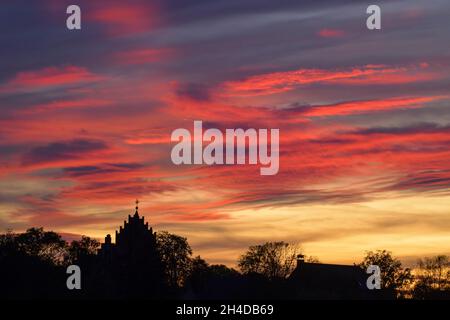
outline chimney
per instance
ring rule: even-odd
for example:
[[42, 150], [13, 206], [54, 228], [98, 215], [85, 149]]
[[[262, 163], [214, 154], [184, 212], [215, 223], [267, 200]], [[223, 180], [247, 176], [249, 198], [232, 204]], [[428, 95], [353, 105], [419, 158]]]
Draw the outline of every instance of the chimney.
[[304, 263], [305, 256], [303, 254], [299, 254], [298, 256], [297, 254], [297, 268], [302, 266]]

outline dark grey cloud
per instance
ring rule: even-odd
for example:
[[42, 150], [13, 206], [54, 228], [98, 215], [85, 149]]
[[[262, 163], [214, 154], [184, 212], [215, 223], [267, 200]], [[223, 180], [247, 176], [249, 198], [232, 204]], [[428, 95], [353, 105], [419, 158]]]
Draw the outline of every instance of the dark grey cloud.
[[84, 166], [70, 167], [64, 168], [64, 173], [70, 176], [75, 177], [96, 174], [105, 174], [119, 172], [126, 172], [130, 171], [144, 167], [144, 165], [137, 163], [112, 163], [110, 164], [106, 164], [91, 166]]
[[70, 189], [64, 190], [64, 195], [70, 196], [89, 195], [89, 197], [100, 199], [101, 198], [105, 198], [116, 197], [118, 194], [123, 195], [128, 195], [132, 197], [138, 197], [142, 195], [147, 195], [155, 193], [159, 193], [169, 191], [174, 191], [178, 188], [173, 184], [167, 182], [142, 178], [129, 178], [124, 180], [95, 181], [91, 182], [82, 182]]
[[[191, 81], [195, 77], [201, 83], [212, 84], [257, 73], [295, 69], [301, 67], [329, 68], [371, 64], [400, 64], [421, 62], [426, 56], [441, 61], [447, 60], [450, 34], [443, 26], [447, 25], [450, 8], [448, 1], [435, 0], [431, 7], [429, 1], [421, 0], [378, 1], [383, 10], [383, 31], [370, 33], [365, 27], [367, 2], [346, 0], [337, 1], [289, 0], [284, 1], [252, 0], [187, 1], [183, 0], [127, 1], [129, 5], [147, 3], [160, 7], [160, 14], [165, 22], [157, 25], [147, 33], [133, 37], [111, 38], [105, 35], [104, 30], [96, 22], [83, 20], [83, 30], [79, 32], [68, 32], [65, 27], [65, 8], [71, 1], [44, 1], [34, 2], [19, 0], [5, 4], [0, 14], [0, 27], [5, 31], [0, 36], [2, 47], [0, 54], [0, 81], [11, 77], [20, 70], [32, 70], [54, 65], [81, 65], [100, 73], [119, 74], [122, 69], [112, 64], [110, 58], [112, 54], [134, 47], [166, 47], [173, 48], [183, 58], [144, 66], [127, 66], [127, 73], [151, 72], [159, 66], [174, 76]], [[81, 0], [77, 2], [86, 16], [91, 11], [112, 5], [112, 1], [95, 1]], [[316, 33], [322, 28], [341, 29], [347, 35], [339, 39], [320, 39]], [[407, 12], [412, 9], [424, 12], [417, 18], [408, 18]]]
[[450, 183], [450, 170], [424, 170], [417, 172], [412, 172], [401, 178], [389, 188], [396, 190], [411, 190], [424, 192], [437, 191], [442, 192], [449, 193]]
[[81, 156], [91, 152], [104, 150], [107, 149], [107, 145], [103, 141], [83, 139], [77, 139], [69, 141], [54, 142], [44, 146], [39, 146], [26, 153], [23, 157], [23, 164], [30, 164], [63, 160], [77, 159]]
[[429, 133], [450, 132], [450, 125], [446, 126], [441, 125], [436, 123], [420, 123], [412, 125], [407, 126], [385, 127], [373, 127], [355, 130], [348, 133], [352, 133], [362, 135], [386, 134], [399, 135], [404, 135], [418, 133]]
[[188, 84], [183, 84], [178, 87], [176, 94], [182, 98], [188, 98], [193, 100], [202, 101], [209, 101], [210, 99], [210, 90], [206, 85], [193, 83], [186, 83]]
[[[182, 26], [169, 26], [153, 37], [154, 41], [177, 47], [184, 53], [184, 59], [180, 64], [176, 61], [168, 68], [181, 74], [188, 73], [205, 79], [214, 80], [218, 77], [225, 79], [240, 77], [255, 73], [270, 72], [272, 67], [278, 71], [294, 69], [300, 67], [333, 68], [369, 64], [393, 64], [418, 63], [427, 56], [438, 60], [449, 53], [447, 44], [450, 39], [450, 33], [441, 30], [450, 12], [449, 2], [439, 1], [430, 6], [428, 1], [418, 0], [414, 1], [383, 1], [379, 2], [383, 10], [383, 30], [377, 33], [367, 30], [365, 24], [367, 3], [360, 1], [292, 1], [273, 2], [257, 1], [234, 2], [212, 1], [208, 4], [201, 3], [191, 7], [186, 6], [178, 10], [171, 6]], [[344, 30], [345, 36], [338, 39], [321, 39], [316, 33], [324, 28]], [[421, 16], [413, 18], [408, 17], [408, 10], [418, 10]], [[225, 7], [230, 10], [214, 10], [214, 7], [220, 8]], [[191, 18], [183, 21], [183, 13]], [[204, 12], [215, 12], [209, 15]], [[243, 66], [253, 68], [239, 68]]]

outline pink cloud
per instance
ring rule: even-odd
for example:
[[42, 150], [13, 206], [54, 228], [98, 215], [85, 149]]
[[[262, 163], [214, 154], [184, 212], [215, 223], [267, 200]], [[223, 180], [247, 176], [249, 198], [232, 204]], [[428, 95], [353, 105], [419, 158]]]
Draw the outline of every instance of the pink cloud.
[[343, 30], [335, 29], [324, 28], [317, 32], [317, 34], [319, 37], [326, 38], [336, 38], [341, 37], [345, 35], [345, 33]]
[[346, 102], [323, 106], [315, 106], [304, 112], [303, 115], [310, 117], [344, 115], [359, 114], [384, 111], [398, 109], [405, 109], [420, 108], [424, 106], [424, 104], [441, 99], [446, 97], [435, 96], [433, 97], [408, 97], [394, 98], [382, 100], [374, 100], [360, 101]]
[[393, 67], [382, 65], [367, 65], [360, 67], [330, 70], [326, 69], [301, 69], [263, 74], [251, 76], [243, 80], [231, 81], [224, 83], [223, 96], [237, 96], [246, 97], [277, 94], [293, 90], [299, 86], [317, 83], [336, 84], [366, 85], [375, 84], [398, 84], [415, 82], [432, 80], [440, 77], [439, 73], [426, 70], [427, 66], [422, 63], [420, 66]]
[[105, 26], [108, 33], [112, 36], [120, 36], [140, 33], [150, 31], [159, 19], [155, 6], [143, 1], [125, 4], [121, 1], [110, 1], [108, 5], [95, 8], [91, 11], [87, 13], [87, 19], [101, 24]]
[[10, 92], [32, 89], [38, 89], [51, 87], [62, 86], [73, 84], [99, 81], [104, 78], [91, 72], [87, 68], [76, 66], [66, 66], [64, 67], [49, 67], [37, 70], [27, 71], [23, 71], [18, 73], [0, 89], [0, 92]]
[[105, 99], [85, 98], [80, 99], [70, 100], [60, 100], [54, 101], [47, 103], [35, 105], [27, 109], [20, 112], [22, 114], [29, 114], [50, 111], [54, 111], [70, 109], [89, 108], [97, 107], [101, 107], [109, 105], [113, 103], [113, 101]]

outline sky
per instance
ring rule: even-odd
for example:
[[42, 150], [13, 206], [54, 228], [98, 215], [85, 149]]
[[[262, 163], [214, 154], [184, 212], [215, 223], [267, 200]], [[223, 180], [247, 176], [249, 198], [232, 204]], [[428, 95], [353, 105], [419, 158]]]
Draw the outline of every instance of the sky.
[[[139, 211], [157, 231], [165, 230], [187, 237], [195, 253], [210, 262], [233, 266], [248, 246], [269, 241], [300, 243], [305, 253], [331, 263], [359, 263], [367, 250], [387, 249], [410, 265], [419, 257], [450, 253], [450, 31], [449, 27], [450, 4], [448, 0], [402, 0], [376, 1], [382, 12], [382, 30], [366, 29], [366, 1], [179, 0], [149, 1], [18, 0], [2, 2], [0, 16], [0, 232], [10, 229], [19, 232], [34, 226], [56, 231], [71, 239], [86, 235], [102, 239], [108, 233], [112, 234], [134, 210], [134, 199], [139, 198]], [[174, 165], [171, 160], [171, 132], [179, 127], [193, 130], [193, 120], [201, 120], [205, 128], [278, 128], [280, 132], [280, 167], [277, 175], [260, 176], [259, 166], [241, 165]], [[66, 29], [66, 7], [72, 4], [81, 6], [82, 30]]]

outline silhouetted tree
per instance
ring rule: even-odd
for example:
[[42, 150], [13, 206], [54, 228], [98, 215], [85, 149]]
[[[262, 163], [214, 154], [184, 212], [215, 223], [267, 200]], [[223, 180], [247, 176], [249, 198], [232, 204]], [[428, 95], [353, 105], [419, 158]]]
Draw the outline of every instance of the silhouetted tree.
[[254, 273], [262, 275], [269, 279], [282, 278], [287, 278], [296, 266], [296, 260], [301, 251], [299, 245], [293, 245], [283, 242], [268, 242], [261, 245], [250, 246], [246, 253], [240, 257], [238, 264], [240, 269], [245, 274], [249, 274]]
[[100, 243], [99, 241], [86, 236], [82, 236], [81, 240], [73, 240], [70, 245], [68, 249], [69, 254], [71, 263], [78, 260], [89, 256], [93, 256], [97, 254], [97, 252], [100, 247]]
[[191, 260], [191, 273], [200, 272], [204, 272], [209, 271], [209, 264], [204, 259], [199, 256], [197, 256]]
[[66, 241], [62, 239], [60, 235], [52, 231], [44, 231], [43, 228], [29, 228], [26, 232], [18, 234], [10, 234], [5, 236], [9, 238], [10, 245], [14, 244], [15, 249], [30, 256], [39, 257], [41, 260], [48, 261], [56, 265], [62, 265], [67, 257], [67, 245]]
[[238, 271], [232, 268], [227, 267], [226, 265], [220, 264], [214, 264], [209, 266], [209, 269], [212, 274], [220, 277], [237, 276], [241, 275], [240, 274]]
[[418, 269], [416, 272], [416, 282], [413, 289], [413, 298], [418, 299], [450, 298], [450, 264], [448, 256], [444, 255], [438, 255], [430, 258], [426, 257], [418, 260]]
[[242, 285], [241, 279], [242, 277], [240, 273], [235, 270], [224, 265], [210, 265], [203, 259], [199, 255], [192, 260], [192, 265], [191, 272], [188, 283], [193, 292], [196, 297], [204, 299], [235, 298], [241, 293], [238, 286]]
[[16, 241], [16, 234], [15, 234], [10, 230], [8, 230], [8, 232], [4, 234], [0, 234], [0, 258], [4, 257], [8, 257], [12, 253], [18, 251], [18, 245]]
[[381, 274], [381, 285], [382, 289], [394, 291], [396, 294], [400, 294], [402, 289], [404, 289], [411, 283], [413, 278], [411, 272], [409, 268], [403, 268], [400, 260], [392, 256], [392, 253], [386, 250], [377, 250], [376, 252], [368, 251], [364, 259], [359, 266], [365, 270], [366, 270], [369, 265], [375, 265], [379, 266]]
[[196, 256], [192, 261], [191, 270], [190, 274], [189, 279], [190, 284], [193, 290], [197, 294], [204, 291], [209, 281], [210, 275], [210, 268], [207, 262], [199, 256]]
[[305, 257], [305, 262], [312, 263], [320, 263], [320, 261], [318, 257], [312, 256], [309, 256]]
[[59, 235], [53, 232], [46, 232], [41, 228], [33, 228], [27, 230], [25, 233], [17, 234], [10, 232], [0, 235], [0, 281], [1, 285], [0, 298], [12, 299], [21, 298], [30, 298], [61, 297], [64, 291], [65, 285], [65, 274], [62, 265], [64, 263], [67, 253], [66, 248], [67, 244]]
[[228, 277], [239, 276], [239, 272], [233, 269], [221, 264], [216, 264], [210, 265], [203, 259], [199, 255], [192, 260], [192, 265], [191, 270], [190, 279], [194, 287], [200, 287], [206, 283], [206, 282], [210, 281], [212, 277], [219, 278], [224, 278]]
[[192, 250], [186, 238], [164, 231], [156, 233], [158, 250], [165, 270], [169, 285], [173, 287], [181, 287], [184, 283], [191, 270], [192, 262], [191, 258]]

